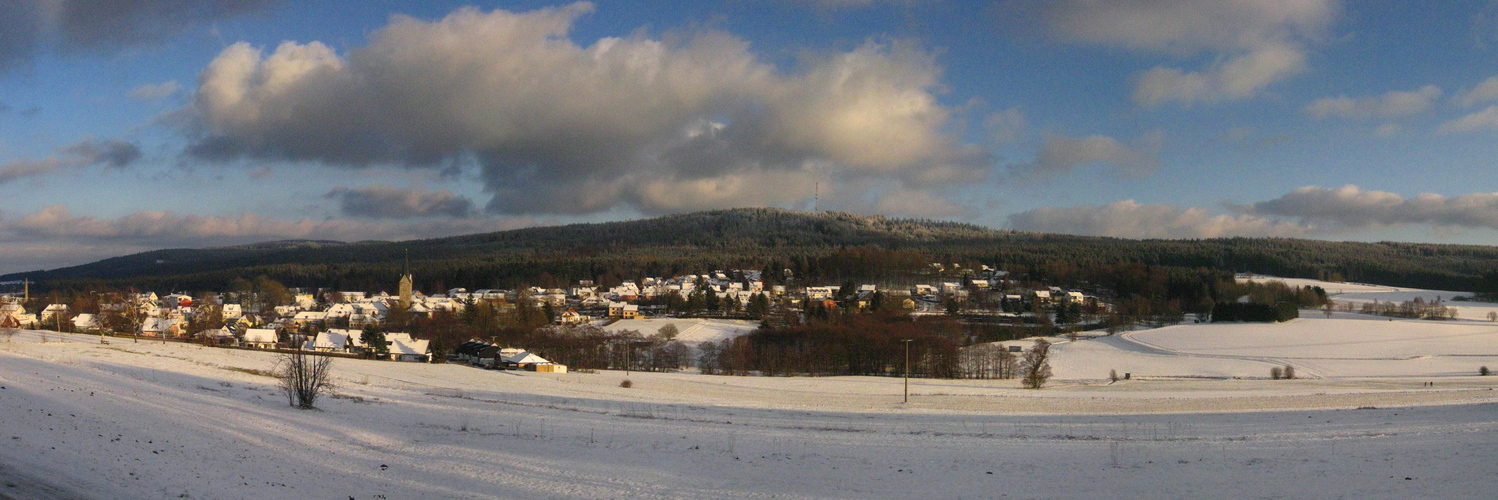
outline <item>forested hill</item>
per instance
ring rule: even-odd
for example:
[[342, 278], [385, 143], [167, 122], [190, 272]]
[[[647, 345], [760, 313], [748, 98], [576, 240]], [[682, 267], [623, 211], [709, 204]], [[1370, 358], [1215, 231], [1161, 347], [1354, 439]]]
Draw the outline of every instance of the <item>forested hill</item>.
[[1472, 290], [1482, 273], [1498, 270], [1498, 247], [1393, 243], [1354, 243], [1288, 239], [1240, 238], [1202, 240], [1134, 240], [1013, 232], [960, 223], [770, 209], [735, 209], [667, 216], [644, 220], [534, 228], [435, 239], [394, 242], [285, 241], [226, 248], [160, 250], [54, 270], [6, 275], [0, 281], [30, 278], [44, 288], [133, 287], [162, 291], [220, 290], [235, 278], [265, 275], [291, 286], [391, 291], [408, 250], [418, 287], [431, 293], [451, 287], [482, 288], [528, 285], [559, 286], [581, 279], [596, 279], [603, 284], [642, 277], [697, 273], [718, 269], [789, 269], [804, 280], [834, 284], [849, 280], [896, 282], [918, 279], [931, 262], [1003, 266], [1022, 277], [1062, 284], [1077, 281], [1104, 281], [1100, 273], [1115, 273], [1122, 267], [1191, 269], [1208, 268], [1225, 272], [1248, 271], [1292, 277], [1327, 278], [1441, 289]]

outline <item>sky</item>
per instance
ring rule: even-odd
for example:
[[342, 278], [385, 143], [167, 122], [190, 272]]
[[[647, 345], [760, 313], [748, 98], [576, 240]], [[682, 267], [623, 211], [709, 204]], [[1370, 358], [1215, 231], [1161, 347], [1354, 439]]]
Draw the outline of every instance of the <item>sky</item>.
[[0, 3], [0, 273], [57, 268], [158, 248], [201, 248], [281, 239], [398, 240], [738, 207], [775, 207], [963, 221], [995, 228], [1131, 238], [1299, 237], [1498, 245], [1498, 3], [1304, 0], [1049, 0], [964, 1], [789, 0], [533, 2], [197, 0], [14, 0]]

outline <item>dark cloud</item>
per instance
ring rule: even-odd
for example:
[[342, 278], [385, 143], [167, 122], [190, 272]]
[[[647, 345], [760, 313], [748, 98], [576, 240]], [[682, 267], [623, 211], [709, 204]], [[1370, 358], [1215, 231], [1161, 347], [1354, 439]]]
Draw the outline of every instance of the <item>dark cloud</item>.
[[444, 189], [434, 192], [385, 186], [371, 186], [357, 189], [338, 188], [329, 192], [325, 197], [339, 200], [341, 212], [345, 215], [353, 217], [398, 219], [436, 216], [461, 218], [469, 216], [473, 211], [473, 204], [470, 199], [456, 195]]
[[278, 0], [69, 0], [63, 2], [59, 10], [57, 25], [65, 45], [73, 49], [96, 50], [114, 50], [118, 47], [156, 42], [175, 35], [192, 26], [231, 18], [247, 13], [259, 11], [280, 1]]
[[433, 22], [398, 16], [370, 36], [370, 43], [341, 56], [320, 42], [286, 43], [267, 51], [242, 43], [227, 48], [201, 73], [185, 132], [193, 139], [187, 153], [204, 160], [293, 160], [348, 167], [387, 165], [439, 169], [459, 161], [477, 162], [486, 191], [494, 194], [486, 209], [498, 213], [586, 214], [621, 208], [657, 213], [699, 208], [810, 204], [812, 184], [874, 179], [895, 183], [897, 189], [847, 194], [846, 200], [877, 198], [887, 192], [925, 192], [955, 183], [983, 179], [992, 167], [990, 154], [955, 137], [953, 111], [937, 102], [940, 72], [930, 54], [906, 42], [870, 42], [848, 52], [829, 54], [789, 74], [751, 52], [747, 41], [712, 31], [668, 42], [637, 35], [579, 45], [567, 38], [575, 20], [593, 10], [588, 3], [518, 13], [464, 8]]
[[9, 0], [0, 2], [0, 36], [0, 74], [29, 63], [30, 59], [40, 41], [43, 25], [39, 2], [18, 0]]
[[61, 162], [53, 158], [41, 160], [18, 160], [0, 164], [0, 185], [2, 185], [22, 179], [50, 174], [59, 168]]
[[158, 42], [201, 24], [228, 19], [244, 14], [263, 10], [280, 0], [7, 0], [0, 3], [0, 59], [0, 74], [26, 65], [46, 41], [55, 40], [66, 51], [113, 52], [127, 47]]
[[1450, 197], [1429, 193], [1407, 198], [1395, 193], [1362, 189], [1354, 185], [1346, 185], [1339, 188], [1325, 188], [1317, 186], [1302, 187], [1276, 199], [1251, 204], [1237, 209], [1247, 214], [1278, 216], [1298, 219], [1304, 222], [1323, 225], [1330, 229], [1349, 230], [1408, 224], [1427, 224], [1436, 226], [1498, 229], [1498, 193], [1475, 193]]
[[132, 143], [119, 140], [103, 140], [87, 139], [57, 150], [59, 154], [38, 160], [15, 160], [0, 165], [0, 185], [26, 178], [48, 175], [63, 169], [74, 169], [100, 165], [116, 168], [128, 167], [142, 156], [140, 149]]
[[63, 152], [74, 155], [82, 165], [93, 165], [100, 164], [115, 168], [123, 168], [131, 165], [142, 156], [141, 150], [135, 144], [120, 140], [108, 140], [104, 141], [86, 140], [64, 148]]

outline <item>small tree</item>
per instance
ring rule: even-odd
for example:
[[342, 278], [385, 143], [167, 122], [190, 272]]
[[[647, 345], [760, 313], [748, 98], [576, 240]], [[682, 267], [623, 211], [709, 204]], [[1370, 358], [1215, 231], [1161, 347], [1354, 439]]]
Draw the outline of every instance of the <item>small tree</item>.
[[313, 409], [316, 400], [322, 390], [331, 387], [331, 383], [329, 374], [332, 358], [327, 356], [316, 355], [297, 349], [282, 354], [279, 361], [279, 376], [288, 398], [289, 405], [301, 409]]
[[1490, 311], [1487, 315], [1488, 320], [1498, 322], [1498, 312], [1492, 312]]
[[1043, 339], [1036, 339], [1035, 344], [1025, 353], [1022, 365], [1024, 376], [1022, 380], [1024, 387], [1037, 390], [1043, 387], [1052, 374], [1048, 361], [1049, 351], [1051, 344]]
[[1295, 369], [1292, 365], [1285, 365], [1283, 373], [1285, 379], [1296, 379]]
[[1488, 367], [1484, 365], [1479, 368], [1479, 375], [1483, 376], [1487, 376], [1491, 374]]
[[679, 329], [672, 323], [668, 323], [660, 328], [657, 333], [662, 339], [668, 342], [675, 340], [680, 333]]
[[1120, 379], [1116, 371], [1116, 369], [1110, 369], [1109, 376], [1110, 381], [1112, 382], [1116, 382]]
[[1271, 379], [1276, 380], [1283, 378], [1283, 369], [1277, 366], [1271, 368], [1270, 373]]

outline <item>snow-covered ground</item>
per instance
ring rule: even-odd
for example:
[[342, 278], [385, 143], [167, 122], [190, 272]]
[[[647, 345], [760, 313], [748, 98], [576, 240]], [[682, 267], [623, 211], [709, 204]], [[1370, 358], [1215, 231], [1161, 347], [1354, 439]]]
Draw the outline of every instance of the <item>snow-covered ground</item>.
[[1467, 301], [1455, 301], [1455, 297], [1471, 297], [1473, 293], [1453, 291], [1431, 290], [1353, 283], [1342, 283], [1305, 279], [1281, 278], [1266, 276], [1256, 276], [1249, 278], [1239, 278], [1258, 282], [1271, 281], [1282, 281], [1291, 286], [1321, 286], [1333, 301], [1340, 303], [1351, 303], [1360, 308], [1362, 304], [1373, 302], [1392, 302], [1399, 303], [1412, 301], [1417, 297], [1428, 303], [1439, 301], [1448, 307], [1457, 308], [1458, 318], [1473, 320], [1486, 320], [1489, 312], [1498, 312], [1498, 303]]
[[[1442, 375], [1432, 389], [1420, 378], [1268, 380], [1138, 379], [1112, 384], [1099, 380], [1111, 363], [1143, 375], [1260, 376], [1271, 341], [1307, 333], [1317, 321], [1302, 320], [1264, 331], [1215, 336], [1212, 331], [1181, 327], [1057, 345], [1057, 380], [1044, 391], [1025, 391], [1012, 381], [911, 380], [911, 404], [900, 404], [901, 379], [876, 377], [778, 378], [632, 373], [633, 389], [618, 388], [622, 372], [551, 374], [485, 371], [462, 366], [335, 360], [336, 390], [312, 411], [291, 410], [272, 379], [257, 372], [272, 369], [276, 359], [269, 353], [169, 344], [119, 342], [99, 346], [95, 337], [21, 333], [0, 348], [0, 495], [21, 498], [812, 498], [1157, 498], [1244, 497], [1479, 498], [1498, 480], [1498, 400], [1491, 391], [1498, 377]], [[1391, 346], [1354, 349], [1396, 358], [1408, 342], [1394, 333], [1382, 333]], [[1448, 332], [1444, 346], [1485, 336]], [[1355, 320], [1321, 320], [1322, 326], [1348, 326]]]
[[621, 320], [605, 326], [605, 330], [612, 331], [635, 330], [647, 336], [656, 334], [663, 327], [669, 324], [676, 326], [679, 332], [677, 339], [688, 344], [699, 344], [705, 342], [714, 342], [747, 334], [758, 328], [758, 322], [737, 320], [690, 318], [649, 318], [651, 319]]

